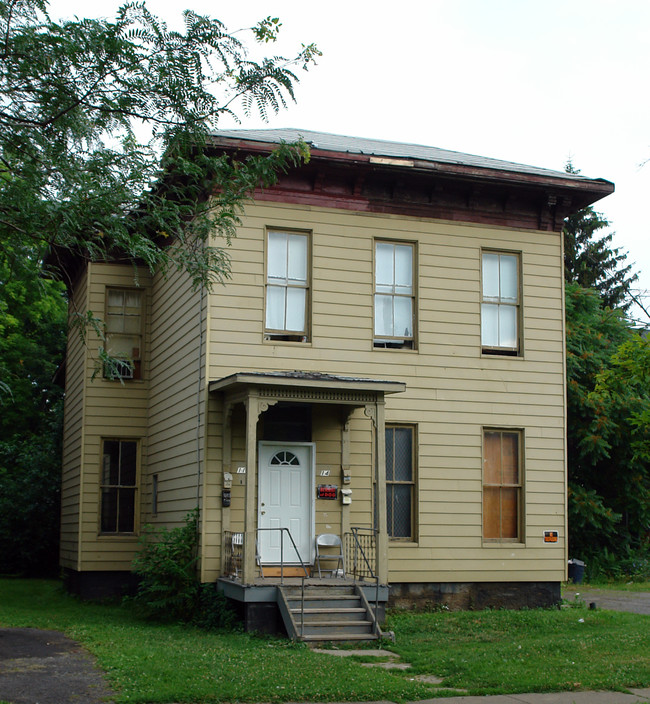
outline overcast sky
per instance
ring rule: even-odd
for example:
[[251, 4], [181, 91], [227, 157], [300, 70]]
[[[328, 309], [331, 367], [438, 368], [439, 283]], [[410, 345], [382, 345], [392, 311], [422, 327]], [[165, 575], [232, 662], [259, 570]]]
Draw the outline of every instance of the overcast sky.
[[[396, 0], [307, 2], [295, 0], [148, 0], [149, 8], [173, 25], [187, 8], [222, 19], [231, 30], [249, 26], [270, 14], [283, 22], [280, 45], [267, 45], [267, 51], [289, 56], [303, 44], [315, 42], [323, 53], [317, 65], [301, 76], [296, 103], [266, 123], [257, 118], [243, 119], [241, 127], [292, 127], [356, 136], [422, 144], [560, 170], [569, 158], [584, 175], [614, 181], [617, 191], [594, 206], [611, 221], [616, 245], [627, 251], [640, 274], [639, 289], [650, 290], [650, 221], [646, 199], [650, 189], [650, 149], [650, 97], [647, 82], [650, 71], [650, 3], [639, 0]], [[120, 2], [105, 0], [97, 11], [81, 0], [54, 0], [50, 6], [52, 18], [97, 15], [112, 17]], [[224, 121], [222, 128], [237, 126]]]

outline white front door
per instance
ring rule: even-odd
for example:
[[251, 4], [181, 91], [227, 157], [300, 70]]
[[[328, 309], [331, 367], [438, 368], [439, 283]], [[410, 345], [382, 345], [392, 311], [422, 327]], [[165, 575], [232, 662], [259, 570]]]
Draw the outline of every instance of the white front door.
[[[301, 558], [304, 563], [311, 563], [314, 535], [314, 443], [283, 443], [259, 442], [259, 470], [258, 525], [260, 529], [258, 546], [260, 562], [264, 564], [300, 564]], [[300, 559], [286, 531], [268, 529], [288, 528], [299, 553]]]

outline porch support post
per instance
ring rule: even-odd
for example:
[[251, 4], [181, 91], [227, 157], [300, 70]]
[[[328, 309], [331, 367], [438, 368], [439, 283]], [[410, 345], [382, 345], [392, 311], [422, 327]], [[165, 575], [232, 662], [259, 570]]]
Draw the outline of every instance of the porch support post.
[[[221, 479], [223, 488], [224, 476], [226, 472], [231, 472], [232, 456], [232, 420], [233, 404], [229, 402], [224, 402], [222, 412], [222, 436], [223, 440], [222, 455], [222, 475]], [[230, 520], [230, 508], [222, 506], [222, 535], [231, 529]], [[226, 564], [226, 550], [222, 539], [221, 552], [221, 574], [225, 574]]]
[[244, 533], [244, 550], [242, 576], [242, 583], [247, 584], [253, 583], [255, 575], [256, 541], [257, 508], [256, 503], [257, 469], [257, 424], [260, 411], [259, 397], [249, 394], [246, 400], [246, 475], [245, 498]]
[[[343, 477], [350, 474], [350, 456], [351, 452], [350, 437], [350, 424], [351, 416], [355, 409], [346, 408], [342, 417], [341, 440], [341, 484], [345, 489], [350, 487], [343, 484]], [[343, 504], [341, 507], [341, 537], [350, 532], [350, 506]]]
[[377, 506], [377, 567], [380, 584], [388, 584], [388, 542], [386, 500], [386, 480], [385, 405], [383, 396], [376, 398], [376, 413], [375, 417], [376, 435], [376, 466]]

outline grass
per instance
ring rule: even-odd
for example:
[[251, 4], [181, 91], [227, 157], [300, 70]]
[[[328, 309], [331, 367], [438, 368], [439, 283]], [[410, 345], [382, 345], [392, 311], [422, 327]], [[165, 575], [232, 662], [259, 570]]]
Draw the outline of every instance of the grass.
[[434, 675], [444, 678], [443, 687], [464, 689], [473, 694], [482, 694], [591, 689], [616, 690], [650, 686], [650, 616], [571, 608], [561, 610], [497, 611], [416, 614], [412, 612], [391, 614], [389, 627], [396, 632], [397, 642], [384, 644], [413, 666], [404, 672], [362, 667], [359, 659], [340, 658], [312, 652], [305, 646], [284, 640], [237, 633], [210, 633], [185, 626], [153, 624], [138, 619], [128, 609], [117, 606], [82, 603], [64, 594], [57, 582], [0, 579], [0, 626], [57, 629], [82, 642], [96, 657], [118, 695], [116, 702], [211, 702], [364, 701], [374, 700], [411, 701], [450, 693], [417, 680], [416, 675]]
[[650, 581], [641, 581], [637, 582], [633, 581], [624, 582], [618, 581], [616, 582], [597, 582], [577, 584], [567, 584], [564, 589], [568, 592], [580, 592], [581, 589], [588, 588], [619, 591], [640, 592], [650, 592]]

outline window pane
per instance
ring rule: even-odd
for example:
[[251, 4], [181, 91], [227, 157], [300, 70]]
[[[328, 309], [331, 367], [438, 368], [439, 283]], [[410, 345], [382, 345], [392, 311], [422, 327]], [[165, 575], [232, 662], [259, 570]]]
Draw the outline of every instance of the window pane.
[[501, 537], [500, 532], [500, 518], [499, 497], [500, 489], [497, 487], [485, 487], [483, 499], [483, 537], [486, 539], [498, 539]]
[[516, 306], [502, 305], [498, 306], [499, 328], [499, 339], [498, 344], [500, 347], [517, 348], [517, 310]]
[[518, 299], [518, 274], [517, 257], [513, 255], [500, 255], [500, 296], [502, 301], [516, 303]]
[[306, 284], [307, 280], [307, 237], [303, 235], [290, 235], [288, 241], [288, 278], [292, 281]]
[[393, 260], [394, 246], [388, 243], [380, 242], [376, 242], [376, 252], [375, 263], [376, 269], [375, 274], [376, 286], [388, 286], [392, 288], [394, 281], [394, 271]]
[[387, 488], [388, 525], [390, 537], [400, 537], [404, 538], [411, 537], [411, 503], [412, 489], [410, 485], [392, 485]]
[[501, 457], [502, 465], [502, 484], [519, 484], [519, 474], [518, 470], [519, 462], [519, 437], [517, 433], [502, 433]]
[[392, 300], [392, 296], [382, 295], [375, 295], [375, 335], [379, 337], [393, 336], [393, 322], [392, 317], [393, 311]]
[[141, 292], [137, 291], [125, 291], [125, 307], [131, 310], [127, 311], [130, 313], [135, 312], [139, 312], [140, 308], [141, 296]]
[[122, 310], [124, 303], [124, 293], [123, 291], [108, 289], [108, 304], [109, 308], [117, 308]]
[[139, 315], [125, 315], [123, 321], [124, 319], [124, 332], [129, 333], [139, 334], [141, 331], [141, 321]]
[[296, 332], [301, 332], [305, 330], [305, 308], [306, 290], [303, 288], [295, 288], [289, 287], [286, 292], [287, 299], [286, 316], [286, 330]]
[[413, 277], [412, 268], [413, 260], [412, 247], [405, 245], [395, 245], [395, 280], [396, 292], [404, 294], [412, 294]]
[[119, 441], [104, 440], [103, 461], [103, 470], [102, 483], [105, 485], [115, 485], [119, 483], [119, 461], [120, 445]]
[[394, 298], [394, 328], [393, 335], [399, 337], [412, 337], [413, 333], [412, 320], [412, 299], [409, 297], [403, 297], [399, 296]]
[[135, 349], [139, 351], [140, 338], [132, 336], [112, 334], [107, 341], [107, 351], [113, 356], [121, 358], [129, 358], [133, 356], [133, 350]]
[[134, 532], [135, 504], [135, 489], [120, 489], [118, 494], [119, 508], [118, 514], [119, 516], [117, 531], [120, 532]]
[[481, 305], [481, 338], [483, 346], [492, 347], [497, 347], [499, 343], [498, 333], [499, 329], [499, 306], [494, 304], [484, 304]]
[[268, 232], [268, 279], [278, 279], [286, 280], [287, 276], [287, 236], [285, 233], [273, 232]]
[[395, 432], [393, 428], [386, 428], [386, 475], [387, 481], [393, 481], [395, 477], [394, 476], [394, 438]]
[[106, 329], [108, 333], [118, 333], [123, 332], [124, 328], [124, 316], [120, 313], [112, 313], [108, 312], [106, 318]]
[[137, 450], [137, 443], [129, 441], [122, 441], [121, 447], [120, 484], [127, 486], [134, 486], [136, 482]]
[[286, 288], [277, 286], [267, 286], [267, 293], [266, 322], [266, 329], [277, 330], [284, 330], [284, 325], [285, 299]]
[[484, 253], [482, 259], [482, 282], [483, 298], [492, 298], [497, 299], [499, 296], [499, 255], [496, 254]]
[[485, 432], [484, 437], [484, 484], [501, 484], [501, 434], [498, 432]]
[[516, 539], [518, 535], [518, 489], [512, 488], [501, 489], [501, 532], [500, 537], [504, 539]]
[[413, 477], [412, 468], [412, 432], [411, 428], [394, 428], [395, 438], [395, 481], [411, 481]]
[[102, 492], [101, 515], [101, 532], [116, 532], [117, 528], [117, 503], [118, 489], [103, 489]]

